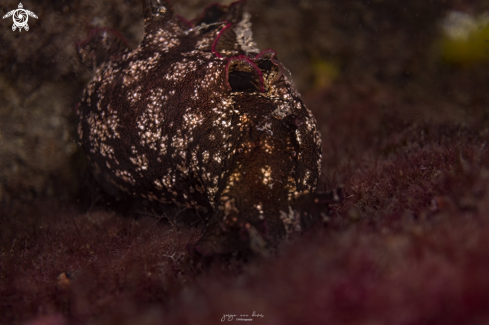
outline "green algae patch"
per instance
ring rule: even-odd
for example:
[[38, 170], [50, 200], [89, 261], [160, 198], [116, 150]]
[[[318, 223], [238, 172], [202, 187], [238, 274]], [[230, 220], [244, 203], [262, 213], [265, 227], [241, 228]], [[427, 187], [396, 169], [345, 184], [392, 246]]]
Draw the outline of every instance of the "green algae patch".
[[475, 17], [465, 13], [457, 12], [453, 11], [448, 14], [442, 22], [443, 38], [439, 41], [442, 59], [447, 62], [464, 65], [471, 65], [485, 62], [489, 62], [489, 13], [484, 13]]

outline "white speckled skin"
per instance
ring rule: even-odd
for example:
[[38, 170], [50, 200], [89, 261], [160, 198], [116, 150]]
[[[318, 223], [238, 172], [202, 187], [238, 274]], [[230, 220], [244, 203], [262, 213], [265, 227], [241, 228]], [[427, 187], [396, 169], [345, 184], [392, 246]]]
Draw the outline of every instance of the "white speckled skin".
[[[164, 204], [172, 203], [202, 211], [209, 211], [208, 231], [195, 247], [202, 254], [225, 253], [264, 242], [274, 243], [291, 231], [301, 229], [300, 215], [295, 212], [298, 196], [314, 191], [319, 178], [321, 159], [321, 140], [315, 120], [283, 73], [283, 68], [271, 49], [259, 53], [252, 41], [248, 16], [243, 13], [243, 2], [237, 2], [227, 7], [215, 5], [208, 8], [192, 28], [179, 21], [165, 1], [145, 0], [145, 37], [137, 50], [114, 53], [114, 48], [98, 44], [95, 49], [93, 39], [79, 44], [80, 58], [95, 70], [95, 76], [86, 88], [78, 110], [78, 133], [96, 179], [114, 196], [124, 193], [130, 196]], [[112, 37], [105, 29], [97, 35], [106, 42]], [[94, 64], [96, 56], [110, 58], [101, 64]]]

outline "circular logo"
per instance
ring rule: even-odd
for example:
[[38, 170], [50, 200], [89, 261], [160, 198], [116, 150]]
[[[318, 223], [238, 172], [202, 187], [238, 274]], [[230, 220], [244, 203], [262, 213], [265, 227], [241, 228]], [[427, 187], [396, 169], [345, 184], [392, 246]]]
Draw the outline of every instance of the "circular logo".
[[27, 25], [28, 17], [27, 13], [22, 9], [17, 9], [13, 15], [13, 20], [15, 25], [19, 28], [23, 28]]
[[33, 17], [37, 19], [39, 17], [32, 12], [28, 10], [23, 9], [23, 4], [19, 2], [18, 9], [10, 11], [5, 16], [4, 14], [3, 19], [7, 18], [11, 16], [12, 16], [13, 20], [12, 30], [15, 31], [18, 27], [19, 31], [21, 31], [23, 27], [27, 32], [29, 29], [29, 27], [27, 23], [28, 22], [28, 18], [29, 16]]

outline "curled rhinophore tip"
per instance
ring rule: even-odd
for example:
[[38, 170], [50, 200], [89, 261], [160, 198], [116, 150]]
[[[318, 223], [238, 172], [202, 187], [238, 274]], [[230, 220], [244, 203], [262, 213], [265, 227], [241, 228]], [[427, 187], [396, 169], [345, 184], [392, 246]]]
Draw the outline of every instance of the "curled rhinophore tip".
[[246, 0], [239, 0], [230, 4], [227, 11], [226, 20], [232, 22], [233, 24], [235, 23], [239, 23], [243, 18], [243, 14], [245, 10]]
[[285, 70], [284, 66], [278, 61], [276, 51], [275, 51], [271, 49], [267, 49], [262, 51], [257, 55], [256, 55], [254, 60], [255, 62], [259, 62], [263, 60], [267, 60], [270, 62], [278, 69], [277, 73], [271, 81], [271, 85], [277, 82], [284, 74], [284, 70]]
[[259, 59], [266, 58], [270, 59], [276, 56], [276, 51], [275, 51], [271, 49], [265, 49], [255, 56], [255, 59]]
[[250, 58], [244, 55], [229, 58], [226, 67], [226, 79], [228, 88], [232, 91], [237, 91], [252, 92], [257, 91], [264, 92], [263, 74], [256, 64], [251, 61]]
[[211, 50], [217, 57], [222, 58], [221, 52], [228, 50], [232, 50], [235, 49], [236, 39], [236, 34], [232, 28], [232, 24], [228, 23], [218, 34], [214, 40], [212, 45]]

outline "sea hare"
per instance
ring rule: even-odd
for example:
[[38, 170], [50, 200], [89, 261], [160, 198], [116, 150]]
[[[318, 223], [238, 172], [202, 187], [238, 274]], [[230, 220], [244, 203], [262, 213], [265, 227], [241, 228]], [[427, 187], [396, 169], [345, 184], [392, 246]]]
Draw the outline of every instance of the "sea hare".
[[244, 249], [263, 250], [290, 234], [307, 228], [317, 219], [324, 206], [339, 199], [338, 192], [316, 193], [321, 164], [321, 139], [315, 119], [303, 102], [284, 72], [284, 68], [274, 50], [259, 51], [252, 39], [251, 25], [242, 0], [228, 6], [214, 5], [208, 7], [199, 18], [189, 22], [176, 16], [167, 2], [162, 0], [144, 0], [145, 34], [140, 46], [129, 51], [118, 32], [105, 28], [93, 30], [85, 40], [76, 44], [81, 62], [95, 71], [95, 75], [86, 88], [77, 110], [80, 143], [88, 158], [89, 166], [95, 178], [107, 192], [116, 197], [131, 197], [162, 205], [171, 204], [193, 209], [206, 222], [206, 232], [193, 247], [201, 254], [227, 253]]

